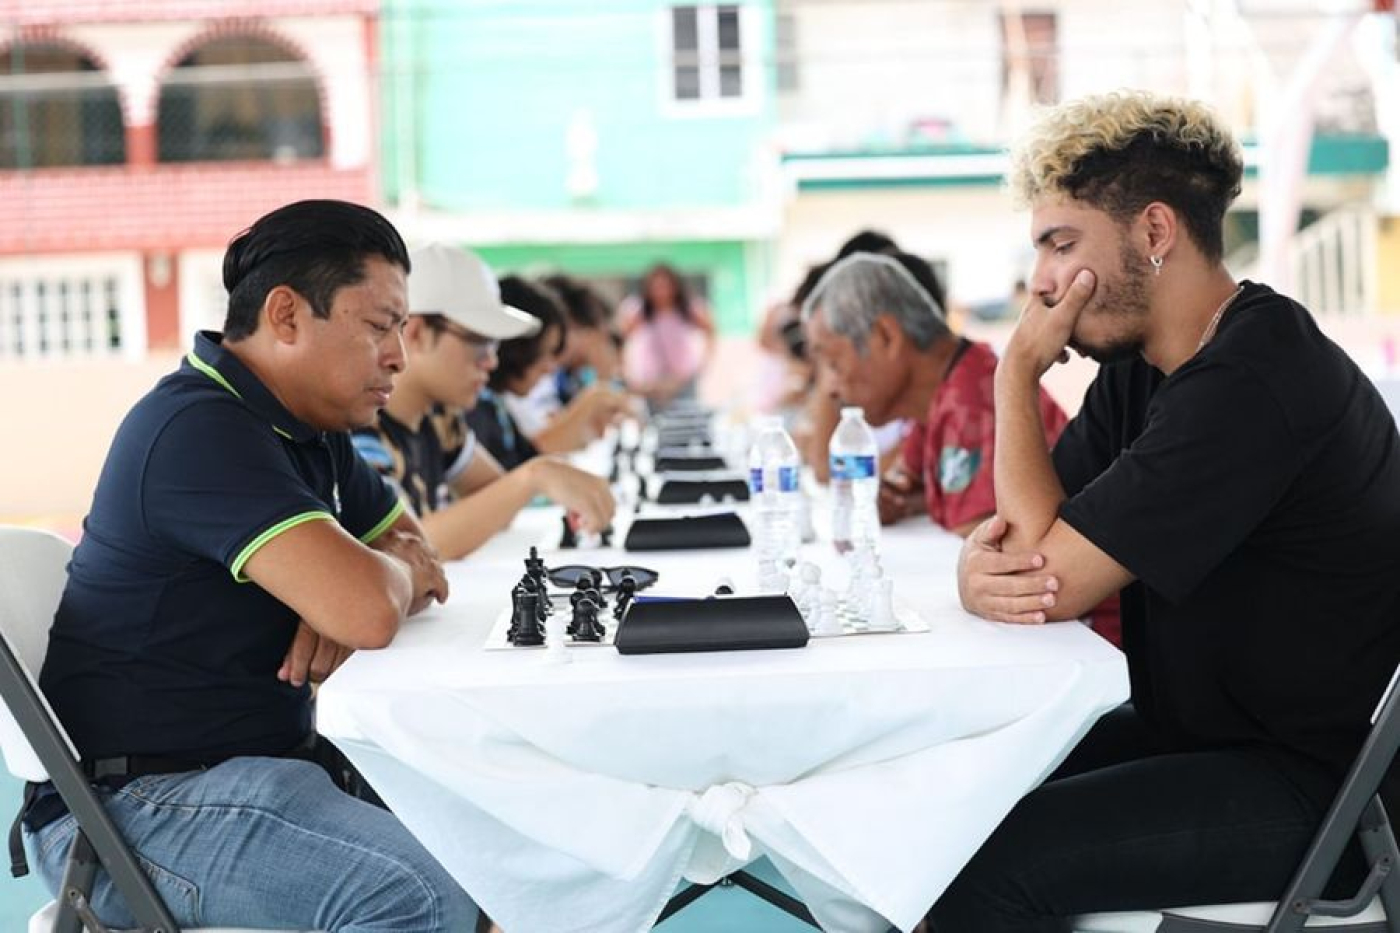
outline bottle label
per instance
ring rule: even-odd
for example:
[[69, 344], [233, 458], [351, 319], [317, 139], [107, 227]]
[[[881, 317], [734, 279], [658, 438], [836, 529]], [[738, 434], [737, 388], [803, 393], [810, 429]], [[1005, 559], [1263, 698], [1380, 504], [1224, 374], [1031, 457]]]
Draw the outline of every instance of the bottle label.
[[830, 475], [832, 480], [849, 481], [872, 478], [876, 475], [875, 458], [868, 455], [846, 454], [830, 454]]
[[[778, 492], [797, 492], [800, 488], [800, 473], [797, 467], [786, 466], [777, 468], [776, 475], [772, 478], [771, 491]], [[765, 472], [762, 468], [750, 468], [749, 473], [749, 483], [750, 493], [759, 494], [769, 488], [770, 484], [765, 482], [764, 476]]]

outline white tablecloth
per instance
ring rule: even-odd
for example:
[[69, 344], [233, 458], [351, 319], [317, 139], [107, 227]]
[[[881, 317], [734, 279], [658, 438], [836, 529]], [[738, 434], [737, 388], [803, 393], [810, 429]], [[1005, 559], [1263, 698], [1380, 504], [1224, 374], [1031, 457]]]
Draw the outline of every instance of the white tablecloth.
[[[556, 511], [527, 512], [483, 551], [451, 567], [452, 600], [408, 622], [390, 649], [356, 654], [320, 691], [319, 728], [338, 741], [415, 835], [509, 933], [637, 931], [648, 929], [680, 880], [710, 881], [764, 854], [773, 861], [826, 929], [858, 933], [913, 926], [1014, 803], [1056, 765], [1100, 714], [1125, 700], [1129, 688], [1121, 654], [1077, 622], [1018, 629], [971, 618], [957, 606], [952, 574], [959, 541], [920, 521], [887, 531], [881, 552], [898, 591], [931, 625], [930, 633], [822, 638], [799, 650], [622, 657], [609, 648], [574, 648], [568, 665], [550, 664], [541, 650], [486, 651], [478, 647], [508, 600], [527, 548], [558, 528]], [[743, 589], [753, 581], [746, 550], [636, 555], [599, 550], [545, 554], [549, 563], [642, 564], [663, 572], [658, 592], [701, 592], [727, 574]]]

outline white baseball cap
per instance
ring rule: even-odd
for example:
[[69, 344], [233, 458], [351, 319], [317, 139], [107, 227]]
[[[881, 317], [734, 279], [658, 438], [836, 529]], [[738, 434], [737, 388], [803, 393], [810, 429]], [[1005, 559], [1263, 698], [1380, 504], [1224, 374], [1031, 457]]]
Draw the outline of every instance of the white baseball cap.
[[501, 302], [498, 280], [488, 266], [472, 251], [435, 242], [410, 252], [411, 271], [408, 277], [409, 313], [419, 315], [438, 314], [488, 339], [504, 340], [533, 335], [540, 330], [541, 322], [537, 317]]

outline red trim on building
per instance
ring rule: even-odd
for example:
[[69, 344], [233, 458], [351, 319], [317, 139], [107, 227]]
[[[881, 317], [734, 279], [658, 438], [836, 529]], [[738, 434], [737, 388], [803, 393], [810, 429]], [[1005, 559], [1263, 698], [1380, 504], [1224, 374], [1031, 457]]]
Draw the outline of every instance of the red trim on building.
[[175, 349], [180, 346], [179, 267], [178, 257], [170, 252], [160, 251], [143, 255], [143, 281], [148, 349]]
[[0, 173], [0, 202], [6, 206], [0, 213], [0, 254], [68, 253], [115, 250], [178, 251], [188, 248], [223, 247], [231, 236], [268, 211], [289, 202], [310, 197], [336, 198], [370, 204], [375, 196], [369, 169], [333, 169], [324, 161], [288, 165], [273, 163], [206, 163], [49, 169]]
[[147, 168], [157, 163], [157, 138], [155, 124], [134, 125], [127, 123], [124, 128], [125, 133], [126, 161], [128, 166]]

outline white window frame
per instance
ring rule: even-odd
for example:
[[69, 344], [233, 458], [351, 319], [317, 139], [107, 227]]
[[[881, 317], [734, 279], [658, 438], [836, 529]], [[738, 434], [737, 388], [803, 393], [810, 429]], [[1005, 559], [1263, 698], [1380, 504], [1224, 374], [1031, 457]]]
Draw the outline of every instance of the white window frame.
[[[752, 5], [733, 0], [727, 3], [673, 3], [660, 8], [659, 33], [659, 60], [663, 66], [658, 88], [661, 112], [664, 116], [678, 118], [752, 116], [760, 114], [767, 79], [761, 68], [758, 53], [758, 31], [763, 24]], [[700, 97], [696, 99], [675, 98], [674, 9], [693, 6], [697, 12], [697, 41], [700, 64]], [[720, 97], [720, 69], [718, 39], [718, 9], [722, 6], [738, 6], [742, 92], [738, 97]]]
[[179, 273], [180, 335], [182, 349], [193, 348], [195, 335], [202, 330], [221, 331], [226, 317], [228, 295], [223, 286], [222, 275], [223, 252], [219, 250], [185, 250], [171, 260], [178, 264]]
[[[147, 357], [147, 336], [143, 270], [140, 256], [133, 253], [101, 253], [0, 259], [0, 364], [51, 361], [71, 361], [87, 359], [120, 359], [139, 362]], [[37, 286], [42, 283], [47, 292], [56, 292], [61, 282], [73, 287], [85, 281], [104, 288], [109, 282], [117, 305], [122, 344], [114, 351], [103, 341], [90, 349], [74, 346], [63, 348], [63, 323], [50, 314], [39, 315]], [[17, 310], [13, 288], [19, 284], [18, 315], [24, 349], [21, 355], [12, 353]]]

